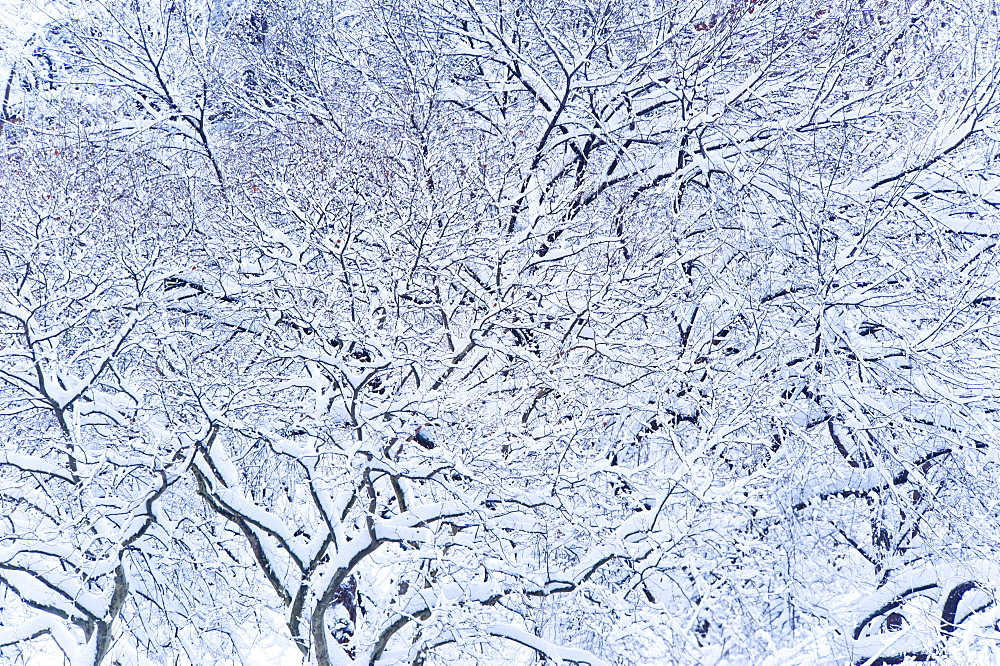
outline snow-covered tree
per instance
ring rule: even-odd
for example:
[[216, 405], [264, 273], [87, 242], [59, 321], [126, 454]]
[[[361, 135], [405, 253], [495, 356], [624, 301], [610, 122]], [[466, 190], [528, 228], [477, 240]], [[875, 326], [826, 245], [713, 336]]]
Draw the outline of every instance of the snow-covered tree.
[[558, 663], [898, 663], [906, 656], [989, 660], [997, 634], [995, 500], [997, 207], [996, 136], [997, 19], [992, 4], [738, 0], [723, 2], [362, 2], [82, 3], [38, 37], [38, 57], [12, 70], [3, 175], [13, 188], [2, 214], [4, 485], [9, 510], [0, 569], [12, 610], [4, 611], [3, 655], [46, 631], [80, 663], [243, 658], [253, 632], [283, 634], [309, 664], [429, 663], [545, 659]]

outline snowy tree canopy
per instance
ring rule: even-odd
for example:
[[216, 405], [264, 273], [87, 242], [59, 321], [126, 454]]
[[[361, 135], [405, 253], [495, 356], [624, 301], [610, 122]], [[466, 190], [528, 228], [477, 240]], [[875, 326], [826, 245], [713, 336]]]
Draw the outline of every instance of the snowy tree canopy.
[[144, 665], [153, 664], [590, 664], [990, 664], [1000, 662], [1000, 411], [1000, 21], [993, 1], [881, 0], [405, 0], [110, 1], [38, 4], [0, 6], [0, 348], [0, 664]]

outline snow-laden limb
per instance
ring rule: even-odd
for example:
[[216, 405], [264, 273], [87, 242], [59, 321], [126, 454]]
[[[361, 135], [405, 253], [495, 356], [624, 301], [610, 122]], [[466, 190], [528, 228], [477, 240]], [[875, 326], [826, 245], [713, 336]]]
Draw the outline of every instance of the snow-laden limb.
[[994, 560], [974, 560], [947, 564], [916, 566], [895, 576], [878, 592], [869, 596], [858, 610], [860, 615], [852, 634], [854, 655], [859, 662], [908, 654], [930, 654], [938, 643], [947, 646], [947, 641], [968, 622], [970, 626], [981, 624], [997, 607], [996, 589], [1000, 575], [1000, 567]]
[[9, 465], [23, 471], [47, 475], [55, 477], [71, 483], [78, 483], [79, 479], [74, 477], [74, 475], [64, 468], [45, 459], [37, 456], [4, 451], [0, 453], [0, 465]]
[[586, 650], [559, 646], [544, 640], [516, 626], [504, 624], [496, 624], [486, 628], [485, 633], [507, 639], [531, 648], [556, 664], [568, 663], [575, 664], [585, 664], [593, 666], [609, 666], [609, 663]]
[[89, 663], [86, 657], [86, 650], [79, 650], [77, 639], [57, 620], [46, 616], [38, 616], [20, 623], [17, 627], [6, 627], [0, 630], [0, 648], [11, 646], [45, 636], [50, 636], [69, 663], [73, 666], [83, 666]]

